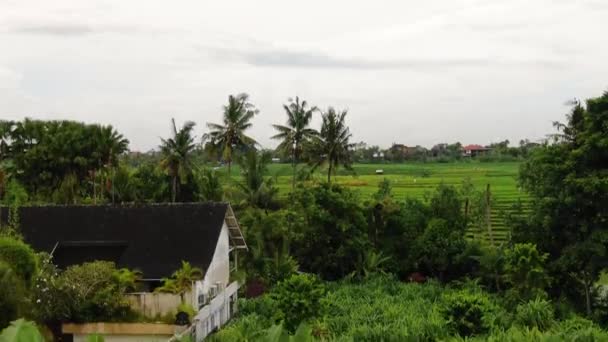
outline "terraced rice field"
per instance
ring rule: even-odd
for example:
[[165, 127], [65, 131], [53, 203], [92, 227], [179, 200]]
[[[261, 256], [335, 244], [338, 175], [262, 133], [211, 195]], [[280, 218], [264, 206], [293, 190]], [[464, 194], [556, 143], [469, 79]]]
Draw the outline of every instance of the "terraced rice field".
[[[351, 174], [341, 169], [335, 179], [339, 183], [355, 189], [363, 198], [369, 197], [377, 191], [379, 183], [385, 178], [391, 181], [394, 196], [399, 199], [403, 199], [407, 197], [416, 198], [424, 198], [425, 194], [434, 190], [441, 182], [460, 187], [465, 179], [469, 178], [477, 190], [483, 191], [489, 183], [493, 201], [491, 208], [491, 225], [495, 241], [505, 241], [511, 233], [505, 227], [503, 215], [507, 212], [516, 201], [521, 200], [525, 208], [529, 202], [529, 196], [519, 189], [517, 182], [519, 163], [495, 163], [464, 162], [460, 163], [416, 163], [394, 164], [360, 164], [354, 165], [355, 175]], [[269, 168], [269, 174], [275, 177], [281, 194], [286, 194], [291, 186], [291, 166], [287, 164], [271, 164]], [[468, 237], [489, 240], [487, 229], [481, 229], [471, 226], [468, 233]], [[319, 173], [314, 176], [324, 180], [326, 175]], [[385, 172], [381, 175], [375, 174], [377, 169], [381, 169]]]

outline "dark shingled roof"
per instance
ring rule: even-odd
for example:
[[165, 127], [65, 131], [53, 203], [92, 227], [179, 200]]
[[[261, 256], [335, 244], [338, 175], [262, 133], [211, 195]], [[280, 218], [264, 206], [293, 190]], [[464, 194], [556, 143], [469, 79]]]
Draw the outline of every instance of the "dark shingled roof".
[[[228, 207], [227, 203], [185, 203], [183, 204], [156, 204], [112, 206], [33, 206], [20, 208], [20, 229], [26, 241], [36, 250], [50, 252], [54, 250], [54, 261], [61, 269], [71, 265], [94, 260], [106, 260], [115, 261], [117, 266], [141, 270], [145, 279], [158, 279], [168, 276], [180, 267], [182, 260], [190, 262], [195, 266], [206, 270], [211, 262]], [[2, 207], [2, 220], [6, 221], [7, 209]]]

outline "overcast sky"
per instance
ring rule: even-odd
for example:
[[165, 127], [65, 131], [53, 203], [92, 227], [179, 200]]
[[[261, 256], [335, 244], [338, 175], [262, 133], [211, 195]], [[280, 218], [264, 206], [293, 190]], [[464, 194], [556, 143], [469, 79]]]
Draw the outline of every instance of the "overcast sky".
[[131, 149], [144, 151], [158, 146], [160, 136], [168, 136], [170, 119], [196, 121], [198, 137], [206, 130], [205, 123], [221, 121], [221, 109], [229, 94], [247, 92], [260, 110], [250, 134], [266, 147], [273, 147], [271, 124], [285, 122], [281, 104], [296, 94], [323, 109], [330, 105], [349, 110], [348, 121], [355, 140], [388, 147], [393, 142], [430, 147], [437, 142], [487, 143], [504, 139], [541, 138], [552, 131], [550, 122], [563, 119], [568, 108], [563, 104], [570, 99], [598, 96], [608, 88], [608, 0], [407, 0], [383, 1], [325, 0], [293, 1], [282, 0], [112, 1], [52, 1], [0, 0], [0, 119], [38, 118], [65, 119], [111, 124], [131, 140]]

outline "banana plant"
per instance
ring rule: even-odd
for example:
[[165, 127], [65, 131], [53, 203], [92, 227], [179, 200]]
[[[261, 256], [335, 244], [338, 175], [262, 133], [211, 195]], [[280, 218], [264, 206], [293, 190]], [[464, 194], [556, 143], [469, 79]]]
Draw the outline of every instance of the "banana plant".
[[262, 337], [260, 341], [265, 342], [309, 342], [316, 341], [312, 335], [312, 328], [305, 323], [301, 323], [298, 327], [293, 335], [290, 335], [287, 330], [283, 326], [283, 324], [274, 325], [267, 330], [266, 335]]
[[11, 324], [1, 332], [0, 337], [0, 342], [44, 342], [43, 338], [40, 332], [34, 323], [23, 319], [18, 319], [18, 320], [11, 322]]

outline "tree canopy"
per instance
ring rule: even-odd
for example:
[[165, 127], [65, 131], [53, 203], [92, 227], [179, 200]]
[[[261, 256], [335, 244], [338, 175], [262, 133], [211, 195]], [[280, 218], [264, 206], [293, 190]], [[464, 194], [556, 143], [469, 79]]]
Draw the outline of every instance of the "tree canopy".
[[533, 211], [528, 223], [516, 227], [514, 233], [516, 239], [523, 242], [528, 241], [536, 243], [540, 250], [549, 253], [549, 263], [553, 276], [561, 280], [554, 290], [561, 293], [567, 291], [563, 284], [571, 284], [585, 294], [586, 309], [589, 314], [591, 310], [591, 287], [598, 278], [601, 271], [608, 266], [608, 161], [608, 91], [600, 97], [587, 100], [585, 104], [575, 103], [565, 123], [556, 123], [558, 131], [553, 140], [536, 149], [521, 167], [520, 176], [521, 185], [533, 196]]

